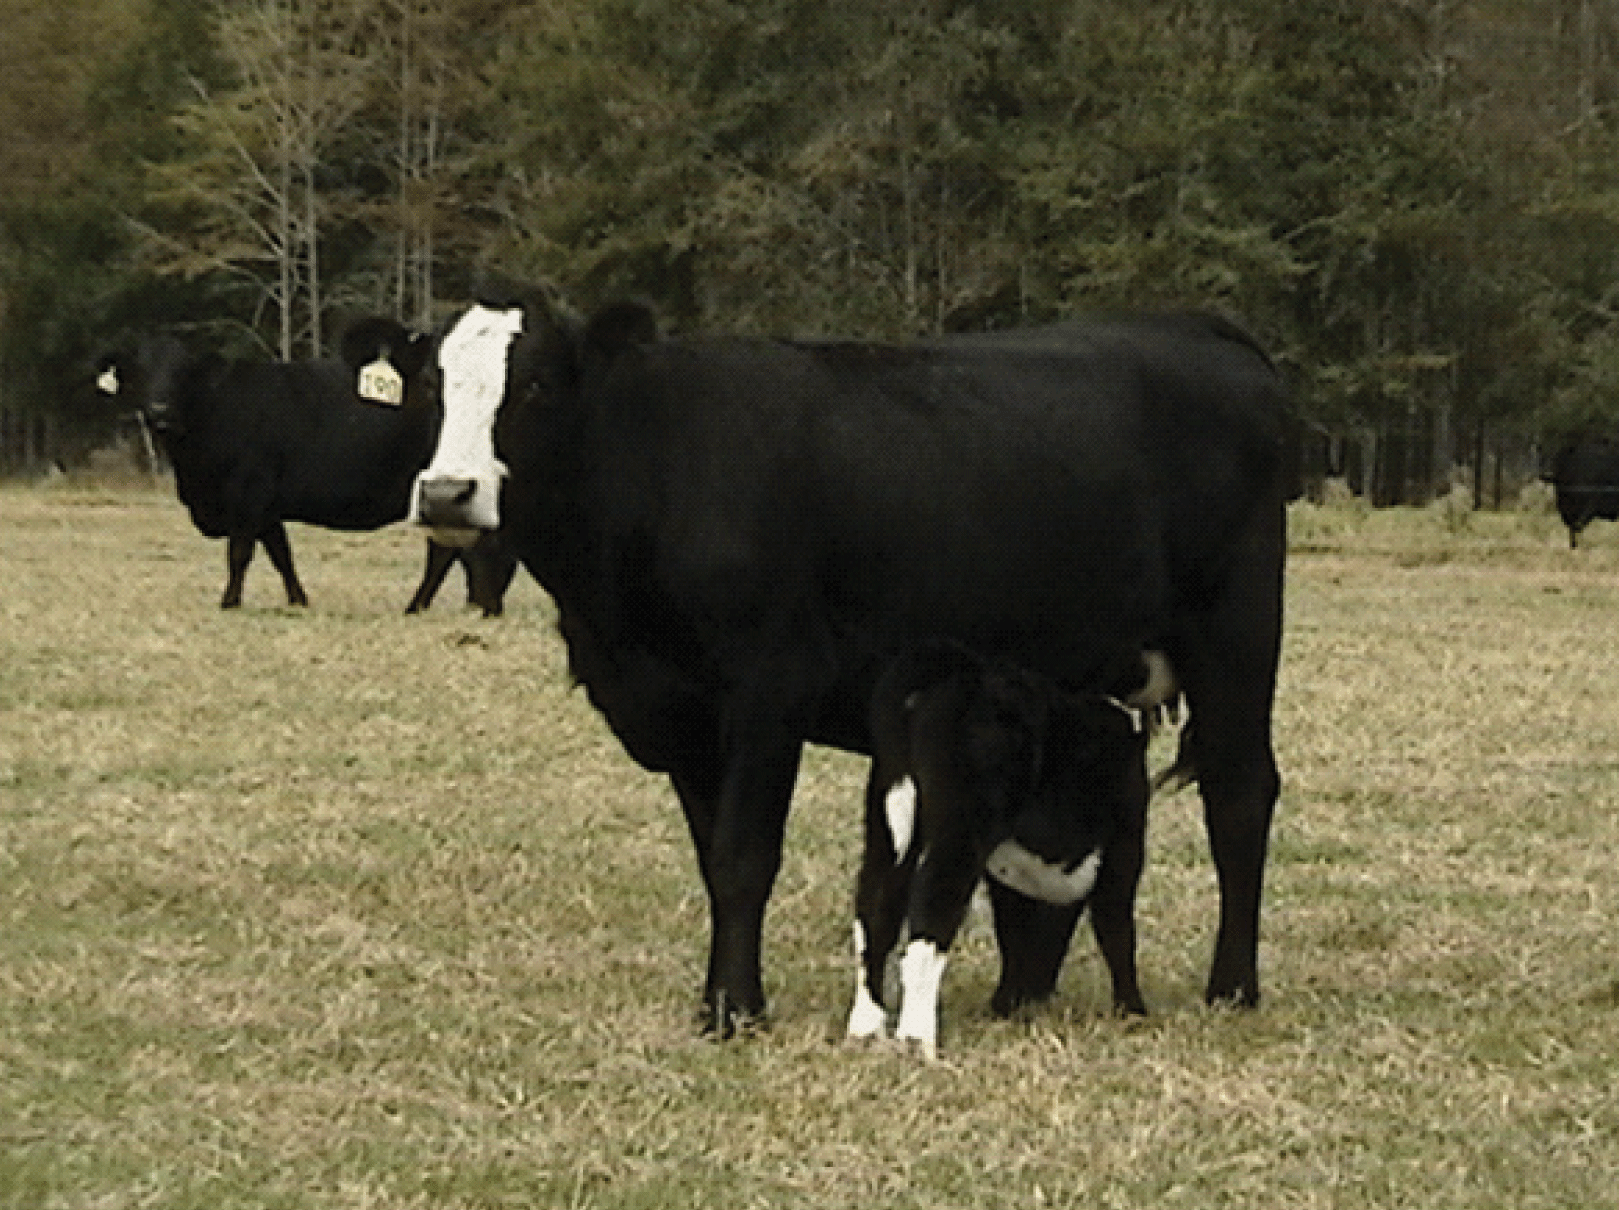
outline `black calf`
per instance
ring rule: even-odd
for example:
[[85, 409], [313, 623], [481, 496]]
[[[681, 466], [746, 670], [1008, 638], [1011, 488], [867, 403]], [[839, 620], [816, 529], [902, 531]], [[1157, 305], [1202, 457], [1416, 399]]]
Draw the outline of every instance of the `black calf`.
[[[936, 1054], [938, 993], [947, 956], [979, 879], [988, 874], [1002, 922], [1017, 920], [1019, 902], [1040, 901], [1081, 911], [1089, 904], [1092, 927], [1112, 977], [1115, 1006], [1124, 1013], [1145, 1013], [1135, 971], [1133, 902], [1142, 866], [1148, 787], [1145, 765], [1147, 729], [1137, 711], [1104, 694], [1067, 694], [1048, 680], [1003, 663], [990, 663], [954, 645], [937, 644], [916, 649], [885, 672], [874, 694], [871, 722], [875, 751], [867, 792], [865, 850], [857, 888], [855, 941], [860, 970], [847, 1032], [853, 1037], [879, 1036], [886, 1029], [883, 986], [886, 963], [906, 925], [910, 939], [901, 961], [901, 1000], [897, 1037], [917, 1042], [929, 1058]], [[1013, 971], [1008, 957], [993, 1007], [1006, 1013], [1027, 997], [1028, 972]]]

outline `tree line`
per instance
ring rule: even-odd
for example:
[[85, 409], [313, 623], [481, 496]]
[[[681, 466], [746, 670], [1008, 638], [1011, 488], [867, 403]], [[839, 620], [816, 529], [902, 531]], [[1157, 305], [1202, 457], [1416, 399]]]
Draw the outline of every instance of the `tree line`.
[[1023, 324], [1099, 309], [1190, 304], [1239, 316], [1274, 352], [1298, 390], [1314, 469], [1343, 474], [1380, 502], [1425, 497], [1468, 466], [1481, 492], [1506, 463], [1578, 427], [1618, 427], [1619, 0], [872, 0], [848, 7], [796, 0], [67, 0], [0, 0], [0, 161], [12, 186], [0, 206], [0, 408], [62, 417], [64, 430], [94, 430], [81, 386], [92, 350], [120, 333], [159, 322], [197, 331], [224, 348], [282, 357], [320, 355], [344, 315], [377, 309], [426, 327], [488, 267], [548, 281], [583, 307], [625, 293], [652, 299], [673, 327], [889, 338]]

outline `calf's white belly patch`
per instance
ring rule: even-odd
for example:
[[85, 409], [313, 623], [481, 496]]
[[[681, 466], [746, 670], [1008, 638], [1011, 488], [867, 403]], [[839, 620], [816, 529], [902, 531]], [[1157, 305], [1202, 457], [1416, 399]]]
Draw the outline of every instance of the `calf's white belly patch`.
[[1100, 851], [1093, 851], [1071, 870], [1041, 858], [1014, 840], [1006, 840], [993, 850], [986, 862], [986, 872], [1005, 886], [1041, 901], [1058, 905], [1070, 905], [1088, 896], [1094, 887], [1101, 865]]

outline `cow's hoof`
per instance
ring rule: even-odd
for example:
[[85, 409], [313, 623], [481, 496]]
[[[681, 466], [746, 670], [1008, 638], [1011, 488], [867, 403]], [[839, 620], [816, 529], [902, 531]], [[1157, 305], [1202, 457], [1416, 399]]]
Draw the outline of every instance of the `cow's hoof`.
[[701, 1035], [718, 1041], [745, 1040], [768, 1030], [768, 1015], [762, 1008], [756, 1011], [744, 1010], [722, 992], [715, 996], [712, 1002], [705, 1002], [698, 1011], [698, 1024]]

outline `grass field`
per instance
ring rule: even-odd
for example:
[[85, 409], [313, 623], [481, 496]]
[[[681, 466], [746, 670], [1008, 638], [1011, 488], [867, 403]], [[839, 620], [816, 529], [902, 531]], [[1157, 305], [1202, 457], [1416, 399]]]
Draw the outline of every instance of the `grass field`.
[[1273, 840], [1259, 1012], [1208, 1011], [1200, 1004], [1217, 901], [1194, 793], [1156, 803], [1139, 914], [1147, 1023], [1110, 1019], [1101, 961], [1082, 934], [1054, 1004], [1023, 1022], [995, 1022], [986, 1012], [996, 964], [985, 924], [970, 931], [945, 982], [940, 1064], [841, 1040], [853, 978], [848, 946], [861, 765], [813, 751], [802, 781], [765, 941], [774, 1028], [742, 1045], [700, 1041], [691, 1025], [706, 944], [706, 910], [680, 813], [666, 785], [634, 768], [567, 680], [545, 597], [524, 577], [498, 622], [465, 611], [454, 581], [428, 616], [402, 617], [422, 556], [413, 533], [292, 535], [312, 608], [287, 611], [269, 566], [255, 563], [242, 611], [222, 614], [223, 557], [164, 491], [70, 486], [0, 489], [0, 1206], [24, 1208], [855, 1207], [1467, 1207], [1619, 1207], [1619, 527], [1597, 526], [1573, 555], [1551, 515], [1296, 509], [1277, 741], [1287, 783]]

